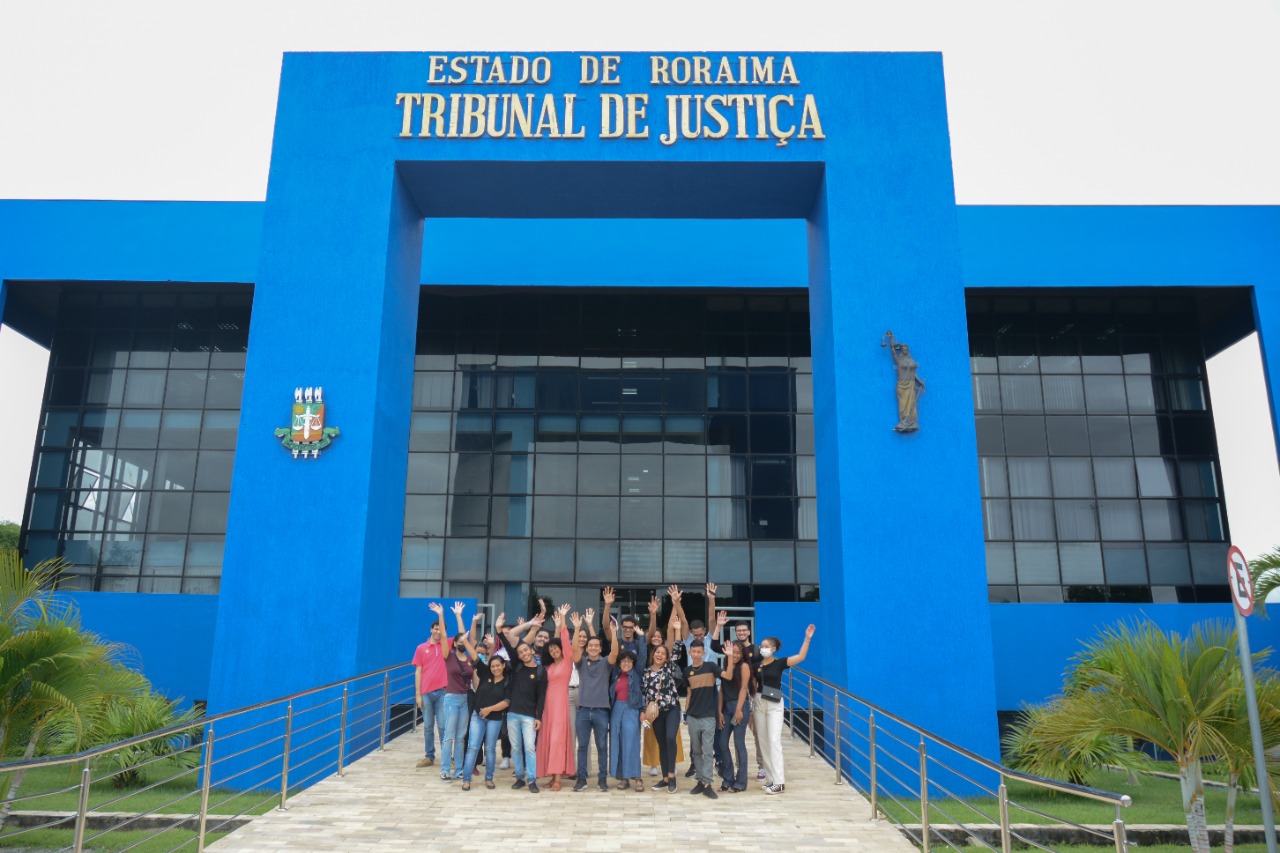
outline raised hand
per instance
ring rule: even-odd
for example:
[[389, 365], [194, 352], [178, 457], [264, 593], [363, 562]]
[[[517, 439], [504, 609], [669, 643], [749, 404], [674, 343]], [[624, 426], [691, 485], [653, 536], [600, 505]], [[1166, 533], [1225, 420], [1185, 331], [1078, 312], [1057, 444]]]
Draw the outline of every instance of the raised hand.
[[707, 596], [716, 596], [717, 588], [716, 584], [708, 582], [705, 588]]
[[505, 624], [505, 611], [498, 613], [494, 625], [495, 632], [501, 631]]
[[673, 617], [671, 621], [671, 628], [678, 636], [680, 630], [681, 624], [678, 618]]
[[673, 584], [668, 587], [668, 592], [674, 603], [679, 603], [682, 597], [682, 595], [677, 585]]
[[475, 623], [482, 621], [484, 617], [482, 612], [478, 610], [473, 617], [472, 622]]
[[538, 601], [539, 610], [539, 614], [545, 617], [546, 613], [546, 600], [539, 598]]
[[606, 586], [603, 590], [602, 597], [606, 607], [612, 607], [616, 600], [615, 590], [610, 586]]
[[576, 611], [569, 615], [569, 618], [575, 629], [575, 631], [581, 628], [583, 621], [582, 616]]
[[457, 616], [461, 616], [462, 613], [465, 607], [464, 603], [461, 601], [455, 601], [451, 609], [453, 613]]
[[723, 628], [728, 624], [729, 618], [727, 611], [722, 610], [717, 613], [717, 628]]
[[816, 629], [816, 625], [811, 624], [806, 628], [805, 635], [806, 640], [812, 639]]
[[584, 613], [585, 622], [588, 624], [593, 624], [595, 613], [594, 608], [587, 608]]
[[438, 616], [442, 616], [444, 612], [443, 605], [437, 602], [431, 602], [428, 606], [430, 610]]
[[490, 633], [486, 633], [481, 640], [486, 644], [492, 649], [496, 647], [494, 645], [495, 639], [494, 634]]
[[656, 615], [662, 605], [656, 596], [652, 596], [648, 605], [648, 610], [651, 615]]

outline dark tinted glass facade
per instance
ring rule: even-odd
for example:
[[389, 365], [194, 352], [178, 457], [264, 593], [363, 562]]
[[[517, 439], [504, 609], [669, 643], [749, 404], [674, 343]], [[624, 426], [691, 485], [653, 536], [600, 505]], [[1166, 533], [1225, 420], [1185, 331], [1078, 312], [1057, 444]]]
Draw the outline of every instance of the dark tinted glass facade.
[[807, 297], [803, 292], [574, 291], [574, 290], [427, 289], [422, 298], [407, 487], [401, 586], [402, 596], [469, 595], [497, 603], [528, 595], [528, 588], [626, 586], [725, 584], [736, 603], [760, 597], [792, 601], [817, 582], [815, 465]]
[[1196, 301], [1167, 291], [1124, 292], [1095, 295], [971, 293], [967, 304], [990, 600], [1035, 602], [1086, 601], [1225, 601], [1224, 570], [1228, 533]]
[[197, 292], [170, 285], [163, 289], [66, 290], [59, 296], [48, 377], [24, 526], [27, 564], [58, 556], [68, 563], [66, 588], [104, 591], [214, 593], [218, 591], [249, 328], [251, 290], [240, 286]]

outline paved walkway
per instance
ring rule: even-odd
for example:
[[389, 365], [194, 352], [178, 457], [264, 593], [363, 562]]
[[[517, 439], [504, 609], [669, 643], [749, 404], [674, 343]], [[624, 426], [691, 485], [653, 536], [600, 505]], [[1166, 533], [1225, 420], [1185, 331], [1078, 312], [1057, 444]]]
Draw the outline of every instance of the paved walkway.
[[270, 811], [208, 848], [217, 851], [369, 851], [398, 849], [464, 851], [538, 850], [556, 848], [589, 851], [618, 851], [687, 849], [713, 851], [864, 851], [868, 853], [911, 853], [916, 850], [889, 822], [868, 820], [869, 804], [847, 785], [834, 785], [834, 771], [820, 758], [809, 758], [804, 743], [783, 734], [788, 790], [780, 796], [765, 795], [754, 781], [745, 793], [721, 796], [715, 801], [690, 795], [692, 780], [681, 778], [678, 793], [589, 790], [531, 793], [511, 790], [512, 771], [497, 771], [495, 791], [484, 789], [482, 772], [470, 792], [461, 792], [459, 783], [441, 782], [437, 767], [414, 769], [422, 750], [421, 732], [402, 736], [350, 766], [344, 777], [331, 777], [290, 799], [287, 812]]

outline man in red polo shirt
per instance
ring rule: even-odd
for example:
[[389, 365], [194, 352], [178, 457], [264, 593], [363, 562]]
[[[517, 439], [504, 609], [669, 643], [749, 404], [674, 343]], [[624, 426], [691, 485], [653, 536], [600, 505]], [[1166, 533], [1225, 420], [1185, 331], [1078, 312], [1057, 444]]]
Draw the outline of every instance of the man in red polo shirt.
[[416, 704], [422, 715], [425, 744], [425, 756], [415, 765], [419, 768], [433, 765], [435, 760], [435, 729], [439, 727], [440, 741], [444, 741], [444, 721], [441, 707], [446, 690], [447, 680], [445, 661], [451, 650], [451, 642], [445, 630], [442, 604], [432, 602], [429, 606], [438, 618], [431, 627], [429, 640], [417, 647], [412, 662], [415, 668], [415, 688]]

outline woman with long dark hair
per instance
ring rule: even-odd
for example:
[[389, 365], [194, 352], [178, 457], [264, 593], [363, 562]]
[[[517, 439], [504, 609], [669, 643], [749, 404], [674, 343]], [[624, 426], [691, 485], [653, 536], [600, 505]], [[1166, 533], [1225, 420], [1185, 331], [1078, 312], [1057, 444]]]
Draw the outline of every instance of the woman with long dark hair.
[[471, 712], [468, 745], [461, 789], [468, 792], [471, 787], [471, 778], [475, 771], [478, 755], [483, 744], [485, 754], [485, 787], [493, 790], [496, 766], [497, 744], [503, 726], [504, 714], [510, 703], [511, 683], [506, 674], [507, 662], [502, 656], [490, 655], [487, 670], [479, 669], [479, 683], [471, 697]]
[[757, 731], [762, 742], [766, 778], [763, 787], [767, 794], [779, 794], [785, 792], [785, 779], [781, 741], [785, 706], [781, 689], [782, 674], [788, 668], [799, 665], [806, 659], [811, 640], [816, 628], [812, 624], [807, 627], [804, 640], [798, 653], [789, 657], [778, 656], [782, 643], [777, 637], [767, 637], [759, 643], [760, 663], [756, 672], [760, 682], [759, 705], [757, 712]]
[[608, 660], [612, 668], [610, 680], [610, 734], [609, 773], [616, 779], [618, 790], [626, 790], [631, 784], [638, 793], [644, 791], [641, 776], [640, 749], [641, 713], [645, 706], [642, 677], [637, 668], [637, 658], [634, 652], [620, 648], [616, 626], [612, 619], [607, 619], [606, 627], [609, 633], [610, 649]]
[[672, 618], [668, 632], [668, 643], [650, 648], [650, 663], [641, 677], [646, 705], [646, 717], [653, 716], [649, 721], [658, 746], [661, 778], [653, 787], [654, 791], [665, 788], [670, 793], [675, 793], [677, 786], [675, 770], [681, 713], [679, 695], [682, 678], [672, 659], [671, 650], [675, 631], [679, 631], [679, 620]]
[[749, 687], [751, 676], [750, 666], [742, 659], [740, 646], [735, 642], [727, 642], [722, 645], [723, 668], [720, 674], [721, 702], [719, 713], [717, 738], [722, 759], [722, 784], [719, 790], [723, 793], [737, 793], [746, 789], [748, 765], [745, 737], [752, 711], [749, 695]]
[[557, 637], [547, 643], [542, 654], [542, 663], [547, 673], [547, 690], [541, 728], [537, 737], [537, 764], [539, 775], [551, 775], [548, 791], [561, 791], [560, 775], [575, 776], [575, 751], [571, 731], [573, 722], [570, 718], [569, 697], [569, 685], [572, 674], [571, 641], [565, 618], [571, 605], [564, 603], [555, 613]]

